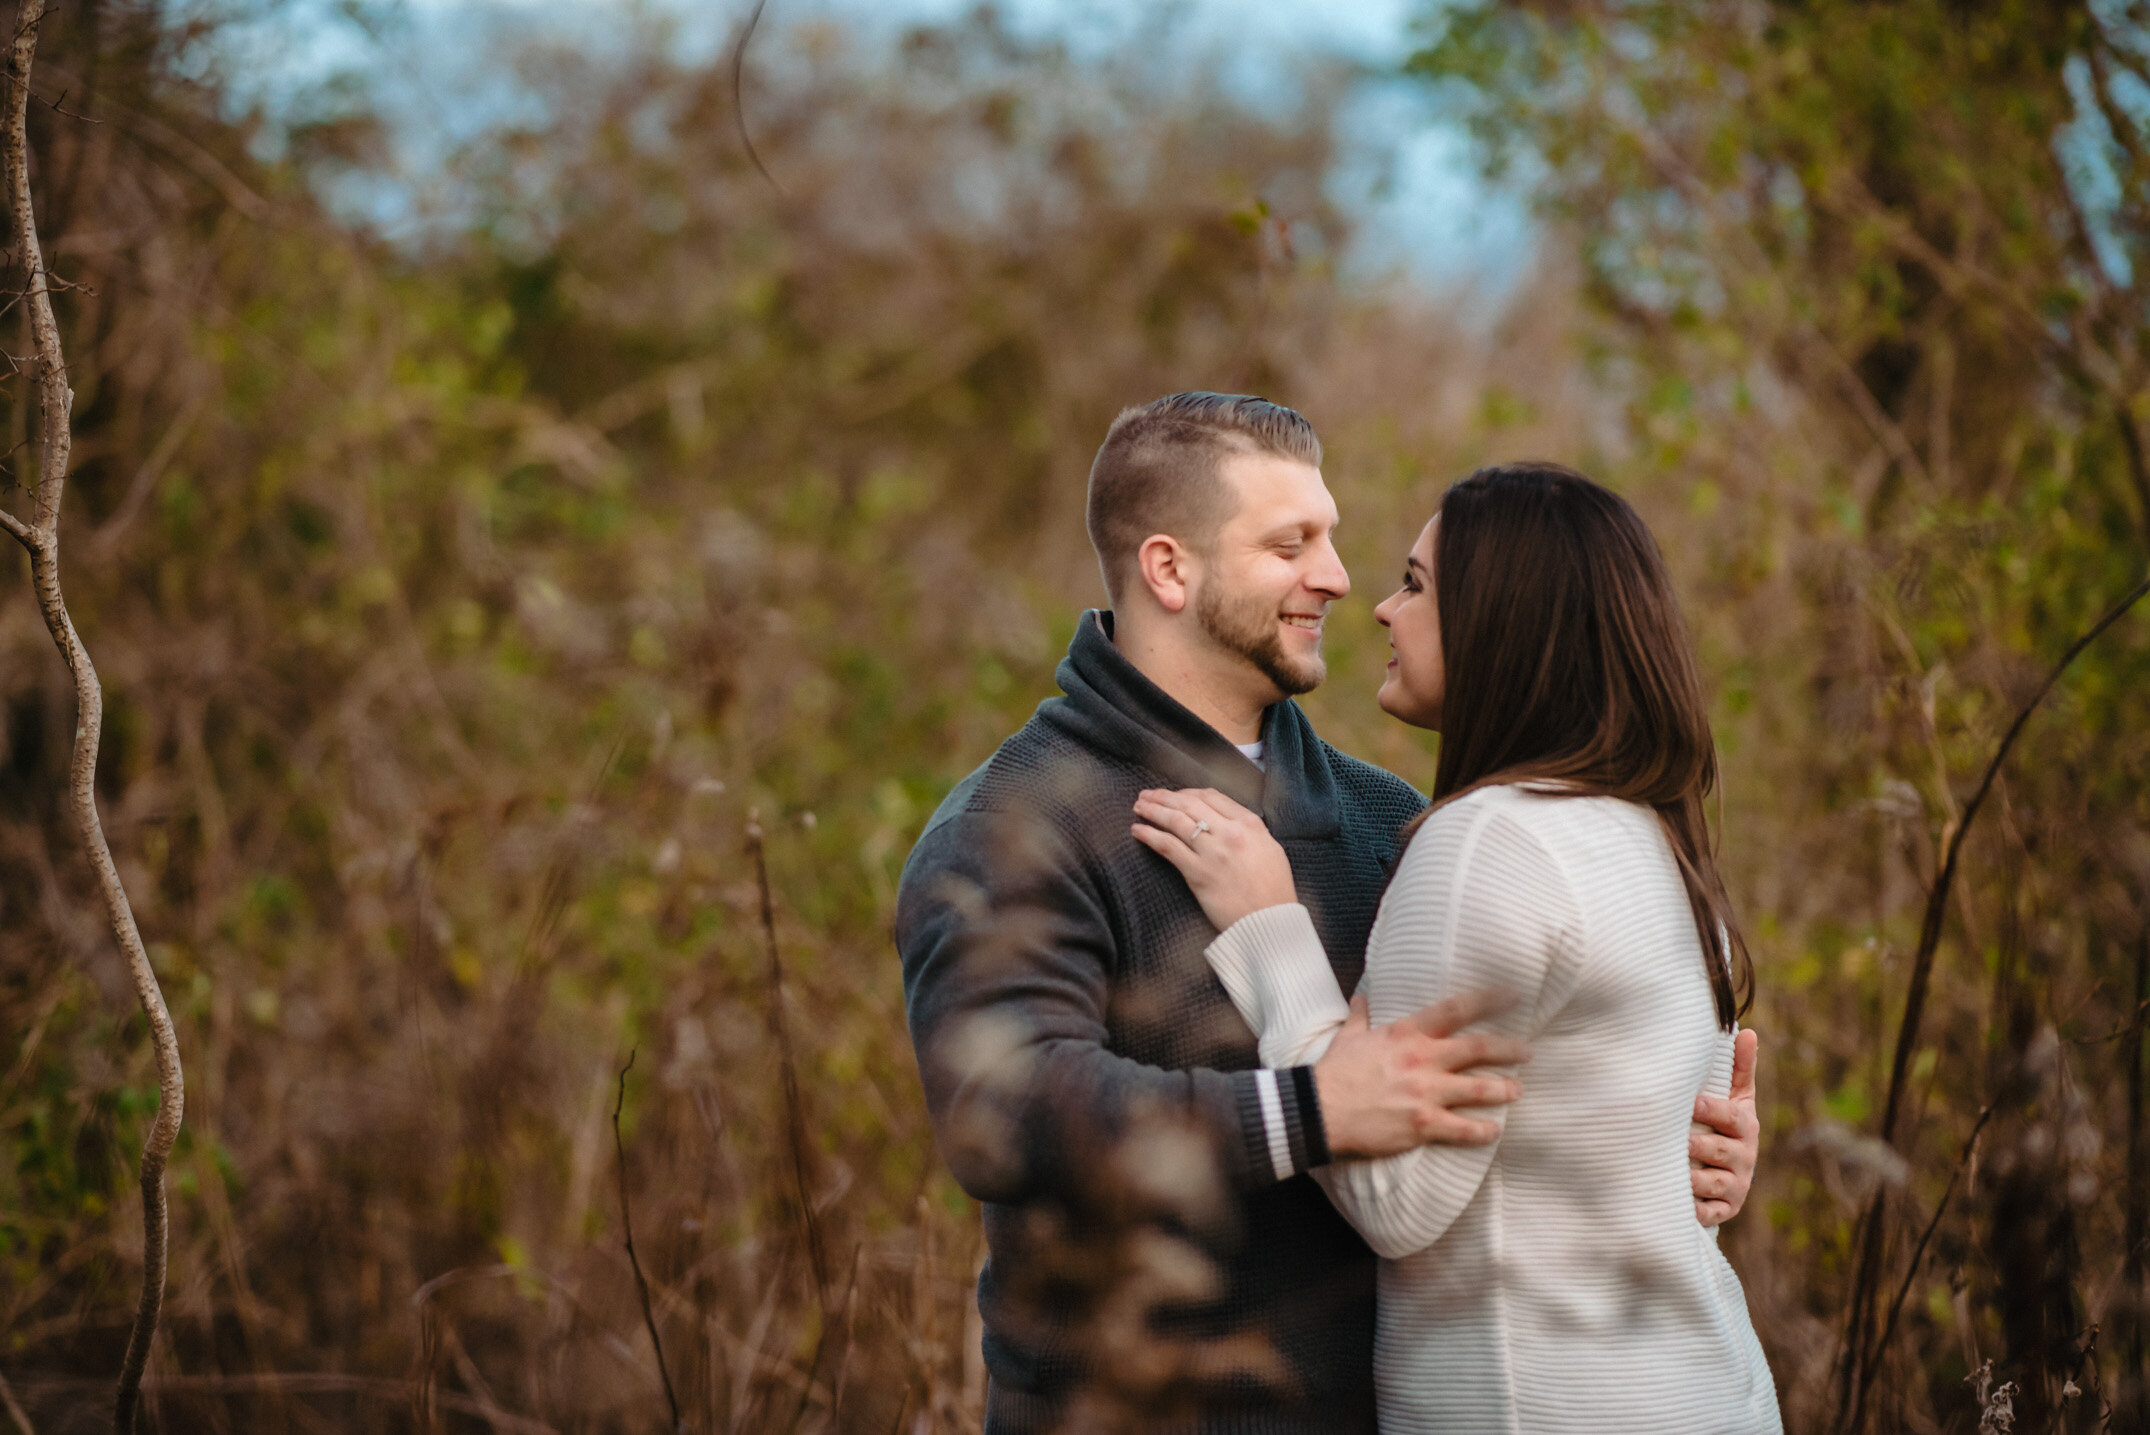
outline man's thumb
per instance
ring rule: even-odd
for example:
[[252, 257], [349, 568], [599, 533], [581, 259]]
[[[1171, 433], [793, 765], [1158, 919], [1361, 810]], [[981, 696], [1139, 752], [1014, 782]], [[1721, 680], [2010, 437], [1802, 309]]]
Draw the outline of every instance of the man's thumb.
[[1756, 1094], [1756, 1071], [1758, 1063], [1758, 1034], [1751, 1029], [1743, 1029], [1735, 1040], [1734, 1065], [1729, 1095], [1735, 1099], [1753, 1099]]

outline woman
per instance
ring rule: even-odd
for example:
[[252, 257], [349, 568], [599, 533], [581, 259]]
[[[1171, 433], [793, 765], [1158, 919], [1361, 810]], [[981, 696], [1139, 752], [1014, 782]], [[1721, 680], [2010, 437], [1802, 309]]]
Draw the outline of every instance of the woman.
[[[1395, 718], [1442, 733], [1432, 808], [1418, 821], [1371, 932], [1362, 993], [1378, 1023], [1472, 988], [1504, 985], [1519, 999], [1493, 1026], [1529, 1040], [1535, 1053], [1521, 1100], [1487, 1113], [1489, 1145], [1425, 1147], [1387, 1160], [1342, 1162], [1318, 1173], [1331, 1198], [1381, 1256], [1375, 1378], [1384, 1432], [1567, 1431], [1732, 1435], [1781, 1429], [1775, 1394], [1737, 1279], [1694, 1214], [1687, 1142], [1695, 1090], [1725, 1091], [1752, 972], [1710, 850], [1702, 804], [1715, 779], [1712, 739], [1688, 642], [1662, 558], [1640, 517], [1619, 497], [1563, 466], [1530, 462], [1483, 469], [1450, 489], [1411, 552], [1402, 588], [1376, 608], [1394, 651], [1378, 701]], [[1277, 845], [1254, 815], [1214, 791], [1143, 794], [1137, 836], [1180, 868], [1222, 934], [1207, 955], [1273, 1068], [1314, 1062], [1350, 1013]]]

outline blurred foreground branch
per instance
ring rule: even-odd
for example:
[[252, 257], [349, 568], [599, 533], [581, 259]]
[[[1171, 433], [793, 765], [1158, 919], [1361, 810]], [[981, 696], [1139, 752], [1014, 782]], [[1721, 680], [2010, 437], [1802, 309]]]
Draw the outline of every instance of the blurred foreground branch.
[[176, 1034], [104, 835], [95, 800], [96, 767], [103, 720], [102, 693], [89, 655], [74, 629], [59, 580], [59, 517], [69, 464], [73, 399], [31, 200], [26, 116], [32, 67], [45, 0], [23, 0], [7, 62], [8, 93], [0, 147], [4, 152], [12, 244], [26, 277], [25, 298], [36, 349], [32, 360], [40, 413], [39, 473], [29, 522], [0, 509], [0, 524], [26, 547], [39, 609], [75, 683], [77, 710], [69, 778], [70, 799], [86, 857], [98, 881], [114, 936], [124, 954], [154, 1041], [159, 1091], [157, 1113], [140, 1162], [144, 1236], [144, 1279], [116, 1393], [114, 1424], [123, 1435], [132, 1431], [140, 1383], [157, 1326], [165, 1281], [169, 1218], [161, 1179], [182, 1119], [183, 1085]]
[[36, 1435], [28, 1417], [4, 1377], [0, 1375], [0, 1407], [4, 1407], [19, 1435]]
[[[1879, 1138], [1886, 1144], [1894, 1141], [1944, 920], [1964, 841], [2009, 754], [2031, 716], [2082, 652], [2150, 592], [2150, 576], [2146, 576], [2073, 642], [2010, 724], [1956, 825], [1926, 905], [1892, 1064]], [[1878, 1339], [1871, 1338], [1883, 1271], [1889, 1186], [1882, 1182], [1870, 1200], [1862, 1222], [1861, 1254], [1855, 1275], [1847, 1324], [1837, 1427], [1843, 1433], [1861, 1428], [1872, 1377], [1895, 1330], [1896, 1308], [1892, 1308]], [[1923, 1255], [1924, 1237], [1913, 1264]]]

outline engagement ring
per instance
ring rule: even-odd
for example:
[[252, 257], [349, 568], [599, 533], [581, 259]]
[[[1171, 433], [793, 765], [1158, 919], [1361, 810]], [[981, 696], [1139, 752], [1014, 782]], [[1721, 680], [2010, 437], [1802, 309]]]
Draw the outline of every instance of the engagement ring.
[[1211, 830], [1207, 821], [1198, 821], [1188, 839], [1191, 844], [1195, 838]]

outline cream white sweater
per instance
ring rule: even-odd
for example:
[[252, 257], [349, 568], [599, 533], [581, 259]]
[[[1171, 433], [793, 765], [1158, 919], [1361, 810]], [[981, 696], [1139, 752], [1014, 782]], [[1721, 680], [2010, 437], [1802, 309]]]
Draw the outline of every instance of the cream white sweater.
[[[1381, 1256], [1375, 1374], [1383, 1432], [1737, 1435], [1781, 1430], [1773, 1382], [1749, 1320], [1740, 1283], [1693, 1210], [1687, 1144], [1696, 1093], [1728, 1091], [1732, 1038], [1717, 1025], [1704, 958], [1676, 863], [1654, 813], [1616, 799], [1555, 796], [1505, 785], [1475, 792], [1435, 812], [1408, 847], [1370, 935], [1364, 984], [1376, 1025], [1471, 988], [1506, 984], [1523, 998], [1497, 1025], [1533, 1043], [1519, 1101], [1487, 1115], [1504, 1129], [1490, 1148], [1429, 1146], [1386, 1160], [1340, 1162], [1316, 1174], [1340, 1209]], [[1291, 905], [1255, 912], [1223, 933], [1207, 955], [1235, 1004], [1260, 1037], [1263, 1064], [1281, 1069], [1319, 1059], [1348, 1010], [1304, 907]]]

